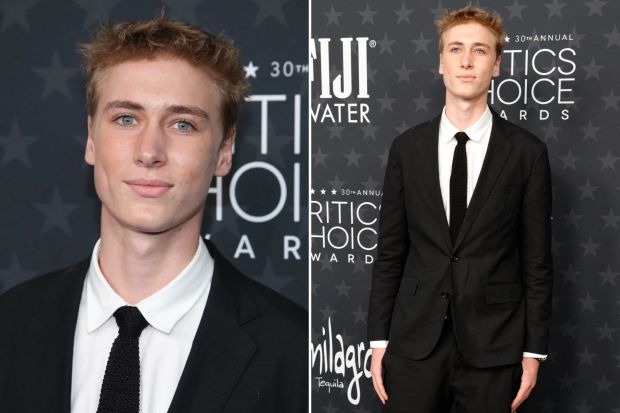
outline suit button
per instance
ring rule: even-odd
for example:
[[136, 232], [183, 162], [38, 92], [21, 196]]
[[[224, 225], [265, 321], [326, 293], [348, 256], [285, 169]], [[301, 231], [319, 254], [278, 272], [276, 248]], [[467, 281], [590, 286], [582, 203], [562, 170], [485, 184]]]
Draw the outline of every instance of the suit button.
[[448, 300], [449, 296], [450, 295], [446, 292], [442, 292], [441, 296], [443, 300]]
[[457, 256], [452, 256], [451, 259], [452, 262], [456, 262], [459, 261], [460, 258]]

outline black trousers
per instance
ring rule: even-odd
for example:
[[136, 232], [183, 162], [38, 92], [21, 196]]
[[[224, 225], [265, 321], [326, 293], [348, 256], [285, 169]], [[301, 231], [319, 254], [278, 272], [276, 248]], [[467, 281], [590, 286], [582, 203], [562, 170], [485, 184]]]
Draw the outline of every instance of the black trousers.
[[414, 360], [389, 353], [389, 347], [383, 359], [384, 383], [388, 397], [384, 412], [392, 413], [510, 413], [511, 403], [519, 388], [522, 371], [521, 363], [511, 365], [488, 368], [477, 368], [468, 363], [462, 356], [458, 348], [453, 329], [452, 320], [445, 320], [443, 331], [438, 343], [430, 355], [422, 360]]

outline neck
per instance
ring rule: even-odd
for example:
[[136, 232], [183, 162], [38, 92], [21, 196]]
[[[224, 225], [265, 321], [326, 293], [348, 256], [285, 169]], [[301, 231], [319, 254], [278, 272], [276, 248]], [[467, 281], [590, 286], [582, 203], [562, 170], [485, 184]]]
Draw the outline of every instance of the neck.
[[479, 119], [485, 111], [487, 106], [486, 95], [483, 95], [479, 98], [475, 100], [461, 100], [451, 99], [451, 95], [446, 95], [446, 105], [445, 109], [446, 115], [450, 122], [461, 131], [465, 130]]
[[158, 291], [170, 282], [187, 266], [195, 254], [200, 233], [201, 214], [197, 216], [197, 222], [186, 222], [183, 228], [178, 228], [160, 233], [143, 233], [117, 225], [102, 211], [101, 230], [101, 239], [99, 255], [99, 265], [104, 276], [115, 292], [130, 304], [135, 304], [148, 297]]

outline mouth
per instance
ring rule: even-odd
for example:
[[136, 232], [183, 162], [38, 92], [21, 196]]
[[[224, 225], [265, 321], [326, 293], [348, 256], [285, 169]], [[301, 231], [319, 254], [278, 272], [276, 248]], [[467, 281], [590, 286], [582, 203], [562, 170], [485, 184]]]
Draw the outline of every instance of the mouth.
[[124, 181], [134, 192], [140, 196], [148, 198], [157, 198], [161, 197], [167, 193], [173, 186], [171, 183], [165, 181], [153, 179], [134, 179]]
[[471, 82], [475, 80], [476, 78], [476, 76], [470, 75], [463, 75], [461, 76], [457, 76], [458, 79], [464, 82]]

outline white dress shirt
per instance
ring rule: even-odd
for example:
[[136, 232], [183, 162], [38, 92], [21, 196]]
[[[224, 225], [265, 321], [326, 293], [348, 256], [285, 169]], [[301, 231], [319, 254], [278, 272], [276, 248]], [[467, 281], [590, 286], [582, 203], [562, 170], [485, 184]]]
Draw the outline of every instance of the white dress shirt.
[[[140, 311], [149, 324], [142, 333], [139, 340], [140, 358], [140, 411], [146, 413], [167, 413], [186, 362], [208, 298], [213, 274], [213, 260], [203, 242], [199, 240], [197, 250], [191, 262], [168, 284], [158, 291], [135, 305]], [[112, 344], [118, 334], [118, 327], [113, 314], [118, 308], [129, 304], [118, 295], [103, 276], [98, 261], [100, 241], [95, 244], [89, 269], [85, 281], [80, 304], [74, 340], [73, 364], [71, 394], [71, 412], [76, 413], [96, 413], [104, 374]]]
[[[492, 127], [493, 117], [488, 105], [478, 120], [464, 130], [470, 139], [466, 142], [467, 165], [467, 203], [468, 207], [480, 174], [489, 143]], [[448, 224], [450, 220], [450, 178], [454, 153], [457, 143], [455, 134], [461, 131], [447, 118], [444, 106], [440, 121], [438, 141], [438, 161], [440, 189]], [[370, 341], [370, 348], [385, 348], [388, 344], [387, 340]], [[534, 353], [524, 352], [524, 357], [545, 358], [545, 356]]]

